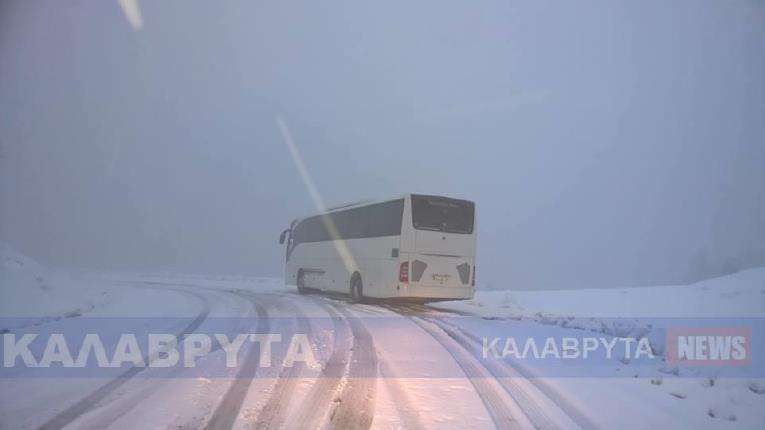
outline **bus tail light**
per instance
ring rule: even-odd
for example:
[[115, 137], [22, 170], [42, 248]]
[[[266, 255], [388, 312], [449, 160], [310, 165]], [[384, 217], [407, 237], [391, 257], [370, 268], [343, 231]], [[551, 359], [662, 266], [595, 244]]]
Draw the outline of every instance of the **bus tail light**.
[[411, 266], [411, 282], [420, 282], [421, 278], [422, 278], [423, 274], [427, 267], [426, 263], [419, 260], [413, 260]]
[[410, 282], [409, 281], [409, 262], [407, 261], [401, 263], [399, 271], [399, 282], [406, 283]]
[[462, 285], [466, 285], [470, 284], [471, 280], [471, 269], [470, 265], [466, 262], [456, 266]]

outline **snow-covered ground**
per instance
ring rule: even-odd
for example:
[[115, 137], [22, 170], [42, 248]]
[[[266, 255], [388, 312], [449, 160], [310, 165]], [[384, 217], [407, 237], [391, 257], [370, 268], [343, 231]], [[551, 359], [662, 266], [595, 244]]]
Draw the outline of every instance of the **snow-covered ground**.
[[434, 306], [446, 309], [464, 311], [484, 316], [509, 317], [534, 317], [540, 315], [587, 317], [647, 318], [652, 317], [765, 317], [765, 266], [711, 279], [688, 285], [680, 285], [603, 289], [524, 291], [477, 291], [475, 298], [468, 301], [442, 303]]
[[[184, 315], [188, 313], [189, 304], [178, 300], [178, 294], [157, 289], [144, 289], [137, 295], [135, 288], [130, 288], [107, 282], [100, 275], [84, 274], [44, 267], [32, 259], [18, 252], [6, 243], [0, 241], [0, 317], [18, 319], [15, 323], [38, 325], [53, 321], [86, 315], [90, 317], [109, 316], [169, 316]], [[0, 326], [0, 330], [12, 328]]]
[[[690, 373], [660, 360], [647, 365], [620, 358], [599, 364], [597, 376], [589, 372], [561, 374], [535, 362], [509, 359], [496, 363], [481, 360], [481, 339], [543, 332], [559, 338], [592, 333], [609, 337], [643, 335], [650, 337], [670, 318], [765, 317], [765, 267], [691, 285], [575, 291], [479, 291], [473, 301], [435, 303], [425, 307], [390, 307], [375, 305], [354, 305], [318, 296], [299, 296], [280, 280], [256, 277], [118, 273], [74, 273], [46, 268], [0, 243], [0, 331], [18, 334], [36, 328], [54, 331], [69, 322], [95, 317], [180, 317], [196, 321], [193, 331], [202, 332], [219, 321], [244, 321], [265, 311], [271, 320], [290, 321], [294, 328], [309, 333], [319, 366], [292, 371], [283, 367], [278, 375], [252, 378], [238, 369], [220, 370], [226, 355], [218, 348], [199, 360], [206, 376], [187, 369], [148, 369], [136, 378], [72, 378], [38, 377], [39, 369], [29, 369], [28, 377], [0, 377], [0, 428], [36, 428], [42, 425], [102, 428], [169, 427], [187, 428], [271, 426], [409, 428], [491, 428], [507, 416], [519, 427], [682, 428], [761, 428], [765, 420], [765, 382], [761, 379], [733, 377], [722, 371], [712, 376]], [[353, 365], [376, 373], [376, 378], [350, 378]]]
[[57, 273], [45, 268], [33, 260], [13, 250], [8, 244], [0, 242], [0, 280], [2, 299], [0, 303], [0, 315], [4, 317], [44, 317], [53, 318], [79, 315], [92, 310], [101, 304], [111, 300], [108, 290], [74, 281], [63, 273]]
[[[694, 284], [632, 288], [545, 291], [478, 291], [474, 299], [469, 301], [434, 303], [430, 307], [477, 316], [490, 324], [467, 318], [470, 331], [480, 336], [491, 337], [503, 333], [523, 331], [527, 324], [553, 326], [563, 334], [599, 333], [615, 336], [653, 335], [675, 321], [719, 321], [724, 325], [730, 318], [758, 320], [765, 317], [765, 268], [755, 268], [730, 275], [702, 281]], [[597, 378], [549, 378], [545, 374], [549, 369], [535, 369], [526, 362], [518, 365], [526, 366], [530, 374], [539, 375], [557, 391], [588, 405], [596, 421], [609, 426], [617, 424], [621, 420], [666, 426], [670, 417], [674, 426], [716, 426], [723, 423], [749, 428], [761, 428], [765, 423], [765, 380], [761, 378], [728, 377], [722, 368], [715, 376], [694, 378], [686, 369], [662, 362], [653, 367], [637, 366], [626, 360], [612, 366], [613, 377]], [[636, 403], [646, 405], [651, 412], [647, 415], [630, 417]]]

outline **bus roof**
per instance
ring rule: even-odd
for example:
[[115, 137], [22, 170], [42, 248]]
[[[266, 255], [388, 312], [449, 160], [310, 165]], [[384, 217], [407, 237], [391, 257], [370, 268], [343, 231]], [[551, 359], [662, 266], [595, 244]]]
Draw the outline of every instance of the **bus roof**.
[[352, 203], [337, 205], [329, 207], [323, 212], [316, 212], [297, 218], [292, 221], [293, 223], [304, 219], [309, 217], [323, 214], [330, 213], [341, 210], [364, 206], [373, 204], [386, 202], [403, 198], [411, 194], [405, 194], [382, 199], [368, 199], [357, 201]]
[[382, 199], [367, 199], [346, 204], [336, 205], [328, 208], [323, 212], [316, 212], [294, 219], [291, 223], [295, 223], [309, 217], [351, 208], [386, 202], [403, 198], [405, 198], [413, 194], [433, 196], [436, 197], [452, 198], [454, 197], [441, 196], [433, 194], [417, 193], [406, 193], [408, 194], [399, 195]]

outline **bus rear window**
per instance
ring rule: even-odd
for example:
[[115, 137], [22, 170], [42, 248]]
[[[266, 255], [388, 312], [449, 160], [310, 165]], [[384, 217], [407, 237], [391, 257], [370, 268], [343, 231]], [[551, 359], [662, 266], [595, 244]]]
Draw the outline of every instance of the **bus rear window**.
[[474, 203], [469, 201], [453, 199], [435, 196], [417, 195], [412, 195], [412, 212], [413, 225], [416, 229], [425, 230], [454, 233], [471, 234], [473, 232], [474, 216]]

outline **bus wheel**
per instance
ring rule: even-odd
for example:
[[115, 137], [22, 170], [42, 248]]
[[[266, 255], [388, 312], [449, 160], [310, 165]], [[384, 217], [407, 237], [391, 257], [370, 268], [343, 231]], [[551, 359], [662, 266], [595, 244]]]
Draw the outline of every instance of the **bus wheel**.
[[355, 273], [351, 279], [350, 288], [350, 298], [352, 303], [362, 303], [364, 298], [363, 293], [363, 285], [361, 277], [358, 273]]
[[298, 293], [302, 295], [303, 294], [307, 294], [308, 291], [304, 285], [304, 273], [302, 269], [298, 269], [297, 280], [297, 285]]

